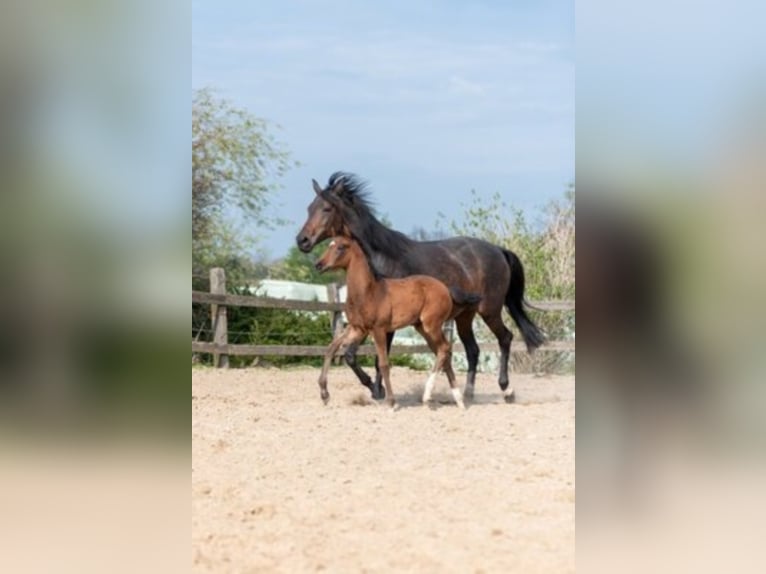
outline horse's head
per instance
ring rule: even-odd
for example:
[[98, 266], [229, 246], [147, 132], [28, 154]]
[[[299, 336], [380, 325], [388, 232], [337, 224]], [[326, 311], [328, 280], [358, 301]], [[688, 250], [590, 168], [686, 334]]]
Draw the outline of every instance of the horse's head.
[[338, 235], [344, 235], [348, 233], [344, 226], [343, 215], [339, 202], [343, 192], [343, 179], [339, 178], [336, 182], [331, 182], [326, 189], [322, 189], [316, 180], [311, 180], [316, 196], [308, 207], [308, 216], [306, 221], [296, 237], [296, 242], [300, 250], [305, 253], [309, 252], [320, 242], [330, 237]]
[[338, 236], [333, 239], [325, 252], [315, 265], [316, 269], [321, 272], [333, 269], [343, 269], [347, 268], [351, 260], [354, 247], [353, 241], [347, 238]]

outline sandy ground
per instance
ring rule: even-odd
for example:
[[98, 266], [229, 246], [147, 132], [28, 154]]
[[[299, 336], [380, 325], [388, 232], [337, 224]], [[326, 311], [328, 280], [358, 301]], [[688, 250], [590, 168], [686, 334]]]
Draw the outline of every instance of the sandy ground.
[[318, 396], [317, 369], [252, 369], [232, 370], [192, 369], [192, 560], [194, 572], [454, 572], [465, 573], [524, 572], [573, 572], [575, 531], [575, 406], [573, 377], [511, 376], [518, 402], [504, 403], [493, 374], [478, 375], [475, 400], [462, 413], [452, 402], [444, 375], [437, 380], [434, 407], [419, 404], [426, 374], [395, 367], [391, 381], [402, 408], [396, 412], [368, 399], [348, 368], [338, 367], [329, 372], [330, 405], [323, 406]]

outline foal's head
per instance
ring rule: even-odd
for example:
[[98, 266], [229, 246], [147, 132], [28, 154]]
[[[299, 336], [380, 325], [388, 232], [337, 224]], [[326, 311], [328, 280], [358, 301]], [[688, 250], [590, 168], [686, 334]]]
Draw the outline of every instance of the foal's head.
[[315, 265], [316, 269], [321, 272], [333, 269], [346, 269], [354, 256], [360, 254], [359, 247], [351, 240], [347, 238], [338, 236], [334, 238], [330, 243], [326, 251]]

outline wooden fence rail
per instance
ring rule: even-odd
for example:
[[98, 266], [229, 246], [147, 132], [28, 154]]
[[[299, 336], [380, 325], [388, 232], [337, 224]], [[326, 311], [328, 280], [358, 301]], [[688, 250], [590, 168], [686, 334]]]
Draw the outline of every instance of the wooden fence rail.
[[[328, 302], [291, 300], [254, 296], [227, 294], [224, 270], [219, 267], [210, 270], [210, 292], [192, 291], [192, 303], [211, 305], [211, 322], [213, 326], [213, 342], [192, 341], [192, 353], [214, 354], [214, 365], [221, 367], [228, 367], [228, 356], [323, 356], [328, 348], [323, 345], [264, 345], [228, 344], [227, 307], [253, 307], [320, 312], [331, 312], [330, 331], [334, 336], [342, 327], [341, 314], [345, 305], [338, 301], [338, 287], [333, 284], [328, 286]], [[546, 311], [566, 311], [575, 309], [574, 301], [535, 301], [529, 303], [535, 308]], [[392, 345], [391, 355], [426, 353], [431, 353], [427, 345]], [[574, 341], [550, 341], [540, 347], [539, 351], [575, 351]], [[359, 355], [375, 355], [374, 345], [361, 345], [358, 350]], [[497, 343], [482, 343], [478, 345], [482, 351], [498, 351]], [[526, 347], [522, 344], [513, 345], [512, 352], [526, 351]], [[464, 349], [461, 343], [454, 343], [453, 350], [462, 353]]]
[[[255, 307], [310, 311], [343, 311], [345, 304], [341, 302], [304, 301], [254, 296], [227, 294], [223, 295], [199, 291], [192, 291], [192, 303], [203, 303], [224, 305], [238, 307]], [[574, 310], [575, 306], [573, 301], [534, 301], [529, 303], [535, 308], [545, 311], [561, 311]], [[332, 283], [329, 288], [336, 287]]]

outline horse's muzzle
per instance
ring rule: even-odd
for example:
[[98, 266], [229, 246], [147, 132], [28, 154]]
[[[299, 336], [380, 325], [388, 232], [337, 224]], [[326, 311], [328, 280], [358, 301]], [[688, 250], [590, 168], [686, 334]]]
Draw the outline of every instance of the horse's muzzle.
[[298, 247], [302, 252], [306, 253], [310, 252], [313, 246], [311, 239], [306, 235], [301, 235], [299, 234], [296, 238], [296, 243]]

